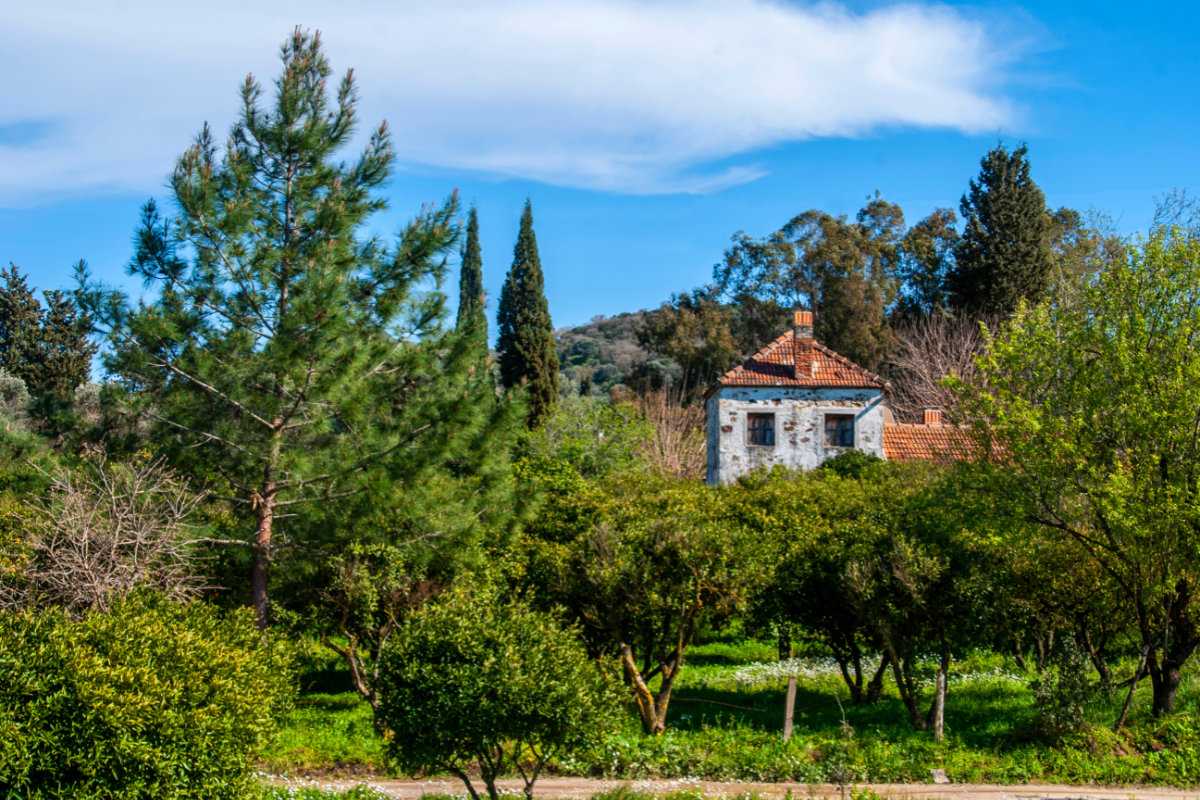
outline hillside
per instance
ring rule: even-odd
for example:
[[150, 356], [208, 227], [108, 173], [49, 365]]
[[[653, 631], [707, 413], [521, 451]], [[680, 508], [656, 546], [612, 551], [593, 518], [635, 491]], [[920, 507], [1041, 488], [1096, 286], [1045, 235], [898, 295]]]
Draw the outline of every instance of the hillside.
[[636, 332], [649, 312], [642, 310], [635, 312], [626, 312], [613, 317], [597, 316], [585, 325], [558, 329], [555, 333], [561, 372], [564, 377], [577, 384], [589, 381], [593, 392], [607, 392], [617, 384], [635, 387], [654, 387], [670, 381], [679, 374], [679, 367], [672, 360], [648, 353], [638, 343]]

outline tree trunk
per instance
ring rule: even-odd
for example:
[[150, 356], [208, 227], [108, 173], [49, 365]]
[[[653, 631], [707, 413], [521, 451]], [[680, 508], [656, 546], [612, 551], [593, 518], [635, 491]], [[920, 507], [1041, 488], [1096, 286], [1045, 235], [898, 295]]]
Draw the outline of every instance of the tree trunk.
[[1022, 645], [1019, 635], [1014, 637], [1014, 660], [1018, 668], [1025, 672], [1029, 671], [1028, 669], [1023, 656]]
[[[863, 679], [861, 657], [861, 652], [855, 641], [851, 640], [848, 648], [844, 651], [835, 648], [834, 653], [844, 680], [850, 692], [852, 703], [857, 706], [863, 702]], [[849, 666], [853, 666], [854, 674], [852, 678]]]
[[912, 723], [919, 732], [927, 729], [926, 721], [920, 710], [919, 703], [911, 673], [911, 668], [906, 657], [902, 666], [901, 661], [891, 643], [885, 640], [884, 645], [885, 657], [892, 667], [897, 688], [903, 703], [909, 712]]
[[1099, 674], [1102, 685], [1106, 692], [1112, 689], [1112, 676], [1111, 671], [1099, 651], [1094, 645], [1088, 628], [1085, 622], [1081, 620], [1078, 624], [1080, 633], [1079, 637], [1083, 642], [1090, 659]]
[[791, 738], [793, 730], [795, 701], [797, 689], [797, 678], [793, 674], [788, 680], [785, 703], [785, 715], [783, 733], [783, 741], [786, 742]]
[[935, 696], [931, 710], [931, 715], [933, 719], [933, 730], [935, 743], [941, 743], [943, 739], [945, 698], [947, 675], [944, 669], [939, 669], [936, 678]]
[[1143, 650], [1141, 658], [1130, 682], [1130, 687], [1123, 707], [1119, 717], [1114, 726], [1114, 731], [1119, 733], [1124, 724], [1139, 682], [1147, 663], [1150, 647], [1146, 646]]
[[[1181, 680], [1180, 666], [1164, 656], [1161, 666], [1151, 667], [1151, 679], [1153, 690], [1153, 696], [1152, 711], [1156, 717], [1173, 713], [1176, 696]], [[1152, 664], [1157, 660], [1152, 658]]]
[[[1181, 680], [1181, 669], [1200, 644], [1200, 632], [1191, 616], [1191, 587], [1186, 579], [1181, 579], [1176, 584], [1172, 593], [1164, 600], [1166, 621], [1162, 642], [1153, 642], [1148, 625], [1143, 624], [1143, 641], [1152, 648], [1147, 664], [1153, 690], [1152, 711], [1156, 717], [1173, 713], [1176, 696]], [[1161, 656], [1154, 652], [1161, 646]]]
[[651, 736], [661, 735], [665, 730], [665, 722], [674, 680], [680, 672], [681, 656], [677, 651], [662, 667], [662, 681], [657, 699], [649, 689], [636, 665], [631, 648], [623, 643], [618, 652], [626, 673], [630, 678], [644, 733]]
[[778, 639], [778, 654], [779, 660], [791, 660], [794, 656], [794, 652], [793, 641], [790, 633], [782, 633]]
[[867, 688], [867, 704], [873, 704], [878, 702], [881, 697], [886, 676], [886, 672], [888, 664], [888, 660], [885, 654], [881, 659], [880, 665], [875, 672]]
[[252, 566], [251, 585], [252, 597], [258, 629], [265, 632], [269, 622], [268, 580], [270, 563], [270, 547], [273, 525], [275, 490], [275, 483], [272, 477], [273, 471], [268, 468], [268, 478], [264, 483], [264, 492], [256, 501], [255, 511], [256, 517], [256, 530], [254, 546], [252, 550]]

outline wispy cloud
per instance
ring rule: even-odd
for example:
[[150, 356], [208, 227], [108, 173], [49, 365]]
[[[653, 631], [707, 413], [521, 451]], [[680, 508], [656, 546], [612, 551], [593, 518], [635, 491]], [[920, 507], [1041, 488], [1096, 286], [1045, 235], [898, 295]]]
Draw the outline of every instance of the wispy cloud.
[[235, 89], [248, 71], [268, 80], [276, 73], [276, 48], [295, 24], [322, 31], [336, 70], [354, 67], [361, 83], [363, 120], [389, 119], [401, 158], [412, 163], [535, 179], [558, 185], [627, 193], [710, 192], [760, 176], [756, 166], [713, 167], [762, 148], [817, 137], [853, 137], [896, 126], [979, 132], [1011, 123], [1015, 112], [1004, 96], [1003, 72], [1013, 54], [981, 24], [943, 6], [900, 5], [855, 15], [836, 5], [798, 5], [763, 0], [478, 0], [253, 3], [213, 0], [198, 7], [133, 0], [120, 5], [90, 3], [30, 4], [6, 11], [0, 46], [6, 56], [0, 75], [0, 204], [96, 190], [154, 190], [204, 120], [226, 127], [236, 111]]

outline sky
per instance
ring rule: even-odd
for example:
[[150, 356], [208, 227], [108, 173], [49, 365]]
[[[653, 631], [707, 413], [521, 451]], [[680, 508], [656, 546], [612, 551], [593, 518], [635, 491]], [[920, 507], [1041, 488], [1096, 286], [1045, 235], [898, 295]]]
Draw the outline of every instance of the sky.
[[1144, 230], [1162, 193], [1200, 184], [1198, 4], [1142, 2], [910, 3], [761, 0], [345, 0], [337, 3], [210, 0], [202, 8], [143, 0], [23, 3], [1, 0], [0, 72], [0, 262], [13, 261], [40, 289], [72, 288], [72, 265], [83, 258], [99, 278], [141, 291], [125, 274], [140, 205], [152, 197], [169, 204], [165, 176], [204, 123], [226, 132], [237, 117], [240, 85], [250, 73], [269, 86], [278, 69], [278, 47], [296, 25], [320, 31], [335, 72], [353, 68], [360, 94], [361, 144], [370, 128], [387, 119], [400, 164], [385, 192], [391, 208], [372, 223], [378, 233], [393, 234], [426, 203], [441, 201], [454, 189], [479, 209], [485, 281], [493, 307], [511, 259], [523, 203], [531, 199], [551, 314], [557, 327], [658, 305], [672, 294], [704, 284], [736, 231], [765, 236], [808, 208], [852, 215], [875, 192], [901, 205], [911, 224], [939, 207], [956, 208], [983, 155], [998, 142], [1028, 144], [1033, 173], [1051, 205], [1103, 211], [1127, 234]]

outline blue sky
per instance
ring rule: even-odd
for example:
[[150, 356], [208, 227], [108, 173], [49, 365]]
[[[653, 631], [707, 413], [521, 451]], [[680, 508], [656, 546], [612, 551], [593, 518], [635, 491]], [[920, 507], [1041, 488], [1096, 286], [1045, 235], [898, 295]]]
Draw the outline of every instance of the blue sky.
[[226, 130], [237, 108], [237, 87], [247, 72], [273, 77], [277, 47], [295, 23], [323, 31], [335, 71], [356, 68], [365, 124], [388, 118], [403, 163], [387, 192], [393, 209], [376, 224], [391, 233], [424, 202], [440, 200], [454, 188], [479, 207], [486, 283], [494, 299], [509, 265], [523, 200], [531, 196], [552, 316], [557, 327], [646, 307], [706, 281], [734, 231], [765, 235], [806, 208], [851, 214], [876, 190], [903, 207], [911, 223], [940, 206], [955, 207], [984, 152], [998, 140], [1029, 142], [1035, 178], [1052, 205], [1108, 211], [1124, 233], [1144, 229], [1158, 194], [1195, 185], [1200, 161], [1197, 30], [1200, 7], [1182, 3], [790, 3], [771, 0], [447, 0], [438, 4], [360, 0], [274, 4], [213, 0], [203, 18], [163, 3], [49, 3], [6, 9], [0, 45], [6, 55], [0, 105], [0, 259], [17, 263], [39, 288], [69, 288], [72, 263], [84, 257], [101, 278], [122, 282], [139, 205], [162, 190], [173, 160], [205, 121]]

